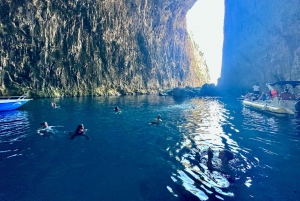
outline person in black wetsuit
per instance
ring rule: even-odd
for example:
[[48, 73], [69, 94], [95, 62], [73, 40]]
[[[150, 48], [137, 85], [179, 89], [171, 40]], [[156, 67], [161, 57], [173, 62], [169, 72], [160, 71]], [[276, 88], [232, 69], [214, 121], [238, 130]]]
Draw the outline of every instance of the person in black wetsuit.
[[158, 114], [157, 118], [155, 118], [151, 123], [150, 121], [149, 125], [155, 125], [159, 124], [162, 120], [161, 121], [161, 116], [162, 115]]
[[88, 130], [84, 129], [84, 125], [83, 124], [79, 124], [76, 129], [75, 132], [71, 132], [69, 133], [70, 137], [71, 141], [72, 140], [77, 136], [84, 136], [88, 141], [89, 139], [89, 138], [86, 134], [85, 132]]
[[[219, 152], [218, 158], [221, 159], [222, 165], [223, 168], [228, 166], [228, 162], [233, 159], [234, 159], [234, 155], [231, 151], [224, 149]], [[207, 163], [208, 170], [209, 169], [213, 169], [212, 164], [213, 152], [211, 148], [209, 147], [207, 151], [208, 158]]]
[[[221, 167], [221, 171], [224, 177], [231, 183], [235, 182], [235, 178], [234, 175], [231, 175], [229, 167], [228, 168], [229, 162], [230, 160], [234, 159], [234, 155], [231, 151], [224, 149], [219, 152], [218, 158], [221, 159], [222, 166]], [[209, 147], [207, 151], [208, 159], [206, 164], [208, 169], [209, 170], [211, 171], [215, 169], [216, 168], [213, 168], [212, 160], [213, 156], [213, 152], [211, 148]]]
[[222, 163], [222, 167], [225, 168], [227, 168], [230, 160], [234, 159], [234, 155], [231, 151], [224, 149], [225, 150], [221, 150], [219, 153], [218, 158], [221, 159]]
[[114, 110], [116, 113], [117, 115], [117, 113], [121, 113], [121, 111], [118, 107], [117, 105]]
[[207, 162], [207, 166], [210, 171], [212, 168], [212, 164], [213, 152], [211, 148], [209, 147], [207, 151], [208, 158]]

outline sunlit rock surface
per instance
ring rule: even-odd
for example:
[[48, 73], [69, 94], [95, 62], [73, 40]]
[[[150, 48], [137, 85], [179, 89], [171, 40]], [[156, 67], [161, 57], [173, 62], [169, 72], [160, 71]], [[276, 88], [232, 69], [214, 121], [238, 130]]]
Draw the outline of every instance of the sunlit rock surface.
[[223, 59], [221, 78], [217, 85], [225, 91], [229, 90], [232, 93], [243, 93], [247, 90], [251, 90], [253, 85], [257, 82], [261, 87], [261, 89], [265, 89], [265, 83], [283, 80], [300, 80], [300, 1], [296, 0], [283, 1], [279, 0], [265, 0], [239, 1], [225, 0], [225, 13], [224, 36]]
[[186, 30], [186, 13], [192, 7], [196, 0], [76, 0], [31, 0], [21, 1], [1, 0], [0, 8], [0, 95], [23, 92], [29, 90], [33, 96], [45, 97], [62, 96], [103, 95], [111, 95], [145, 93], [168, 88], [191, 86], [200, 86], [207, 81], [200, 77], [199, 66], [195, 60], [193, 49]]

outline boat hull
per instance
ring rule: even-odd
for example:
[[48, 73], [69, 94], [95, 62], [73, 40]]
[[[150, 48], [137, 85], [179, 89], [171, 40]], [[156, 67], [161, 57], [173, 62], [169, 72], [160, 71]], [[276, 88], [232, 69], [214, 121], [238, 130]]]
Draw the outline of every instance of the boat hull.
[[278, 107], [274, 106], [271, 106], [263, 102], [258, 102], [246, 100], [244, 100], [243, 103], [244, 106], [250, 107], [254, 109], [258, 109], [259, 110], [268, 112], [276, 114], [290, 114], [290, 112], [284, 108], [279, 106]]
[[0, 100], [0, 111], [5, 111], [12, 110], [16, 109], [20, 107], [29, 101], [33, 99], [19, 99], [17, 100]]

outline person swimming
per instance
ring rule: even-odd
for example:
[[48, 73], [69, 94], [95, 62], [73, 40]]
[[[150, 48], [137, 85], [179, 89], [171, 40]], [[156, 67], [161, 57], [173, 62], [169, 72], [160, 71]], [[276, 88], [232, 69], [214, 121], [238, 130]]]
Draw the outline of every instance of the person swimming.
[[155, 118], [151, 123], [150, 121], [149, 125], [155, 125], [159, 124], [162, 120], [161, 121], [161, 116], [162, 115], [158, 114], [157, 118]]
[[44, 123], [41, 123], [42, 128], [44, 129], [49, 127], [47, 122], [42, 122]]
[[[224, 149], [219, 152], [218, 158], [221, 159], [221, 163], [223, 168], [227, 167], [230, 160], [234, 159], [234, 155], [231, 151]], [[213, 152], [211, 148], [209, 147], [207, 151], [208, 158], [207, 162], [207, 166], [209, 170], [213, 169], [212, 164]]]
[[212, 164], [213, 152], [211, 148], [209, 147], [207, 151], [208, 158], [207, 161], [207, 165], [208, 169], [210, 169], [211, 171], [212, 167]]
[[225, 150], [221, 150], [219, 153], [218, 158], [221, 159], [222, 163], [223, 168], [224, 167], [227, 167], [228, 166], [228, 162], [233, 159], [234, 159], [234, 155], [231, 151], [224, 149]]
[[55, 102], [51, 102], [51, 106], [54, 108], [59, 108], [59, 107]]
[[52, 134], [55, 132], [51, 129], [55, 126], [49, 126], [47, 122], [42, 122], [41, 125], [41, 129], [40, 127], [37, 131], [37, 133], [44, 136], [49, 136], [47, 135]]
[[69, 135], [70, 135], [70, 139], [72, 140], [77, 136], [84, 136], [87, 140], [91, 139], [86, 135], [87, 129], [84, 129], [84, 125], [83, 124], [79, 124], [74, 132], [70, 132]]
[[117, 105], [114, 109], [115, 112], [117, 113], [121, 113], [121, 111], [118, 107]]

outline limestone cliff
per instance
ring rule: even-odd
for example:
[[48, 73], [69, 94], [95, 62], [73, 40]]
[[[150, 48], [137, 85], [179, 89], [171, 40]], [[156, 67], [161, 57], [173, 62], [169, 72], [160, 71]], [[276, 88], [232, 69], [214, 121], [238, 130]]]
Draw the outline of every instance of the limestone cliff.
[[224, 36], [223, 57], [221, 77], [217, 85], [224, 91], [228, 90], [232, 93], [243, 93], [247, 90], [250, 90], [254, 83], [260, 84], [262, 90], [265, 88], [265, 83], [283, 80], [300, 80], [300, 2], [296, 0], [283, 1], [279, 0], [265, 0], [239, 1], [225, 0], [225, 13]]
[[57, 0], [53, 1], [47, 0], [1, 0], [0, 5], [0, 93], [5, 95], [13, 92], [30, 91], [32, 95], [42, 97], [92, 95], [141, 93], [180, 86], [184, 87], [188, 85], [199, 86], [206, 82], [199, 78], [194, 60], [193, 47], [189, 39], [186, 28], [186, 13], [192, 7], [196, 0]]

